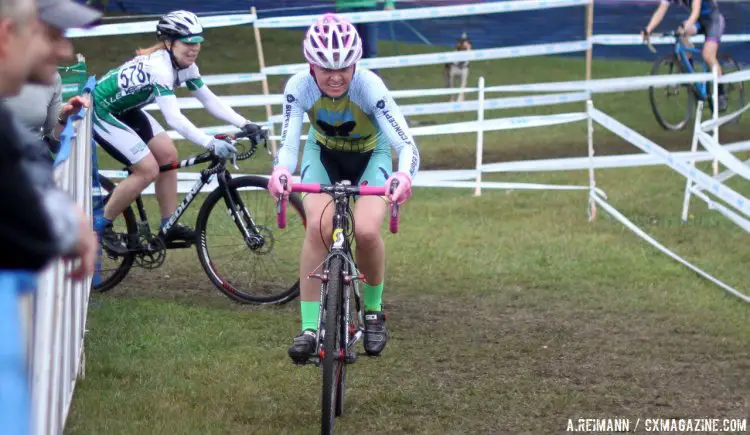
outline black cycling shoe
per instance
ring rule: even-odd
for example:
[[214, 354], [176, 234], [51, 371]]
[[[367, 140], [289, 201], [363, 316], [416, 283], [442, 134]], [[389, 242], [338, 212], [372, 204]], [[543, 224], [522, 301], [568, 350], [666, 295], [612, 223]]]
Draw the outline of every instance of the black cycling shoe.
[[720, 113], [725, 112], [728, 108], [728, 98], [726, 94], [719, 94], [718, 99], [718, 103], [719, 111]]
[[177, 240], [192, 242], [196, 240], [196, 235], [195, 231], [191, 228], [187, 226], [180, 224], [174, 224], [165, 235], [165, 242], [169, 242]]
[[122, 256], [128, 253], [128, 248], [126, 243], [121, 234], [115, 232], [113, 228], [113, 223], [108, 225], [104, 226], [101, 236], [101, 243], [104, 249], [111, 253]]
[[316, 348], [317, 332], [310, 330], [305, 330], [294, 338], [293, 345], [288, 350], [288, 354], [295, 364], [302, 364], [308, 361], [309, 358], [314, 355]]
[[365, 311], [365, 325], [364, 348], [367, 354], [371, 356], [376, 356], [380, 354], [385, 347], [387, 342], [386, 315], [384, 311]]

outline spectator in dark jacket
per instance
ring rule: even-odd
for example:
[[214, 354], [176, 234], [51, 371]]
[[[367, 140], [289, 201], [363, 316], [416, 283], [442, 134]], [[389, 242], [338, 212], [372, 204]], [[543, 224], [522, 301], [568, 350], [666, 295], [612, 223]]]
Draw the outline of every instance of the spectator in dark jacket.
[[[70, 276], [81, 280], [92, 272], [96, 253], [96, 238], [92, 230], [90, 219], [67, 194], [56, 186], [45, 143], [29, 132], [0, 103], [0, 203], [4, 204], [0, 212], [0, 269], [17, 269], [37, 271], [59, 256], [81, 260]], [[88, 8], [68, 0], [38, 0], [38, 18], [33, 0], [1, 0], [0, 5], [0, 98], [17, 95], [26, 80], [37, 75], [46, 77], [46, 83], [53, 79], [57, 64], [66, 51], [65, 46], [70, 44], [64, 37], [64, 28], [85, 26], [98, 19], [98, 14], [91, 15]]]

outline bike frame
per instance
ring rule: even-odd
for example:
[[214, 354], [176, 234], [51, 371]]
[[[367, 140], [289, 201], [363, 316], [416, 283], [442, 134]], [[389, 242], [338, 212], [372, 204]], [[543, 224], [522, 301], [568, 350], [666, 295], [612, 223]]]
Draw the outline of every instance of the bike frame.
[[[349, 203], [350, 197], [345, 192], [333, 192], [333, 199], [335, 207], [335, 212], [333, 218], [332, 245], [331, 249], [324, 261], [324, 276], [328, 274], [330, 261], [335, 257], [341, 257], [345, 266], [343, 273], [343, 281], [344, 289], [342, 293], [342, 320], [346, 326], [342, 331], [344, 354], [339, 356], [346, 363], [352, 363], [356, 358], [353, 351], [354, 347], [364, 334], [364, 315], [358, 281], [364, 277], [358, 273], [354, 262], [349, 241], [346, 235], [350, 226], [349, 211]], [[319, 319], [319, 331], [323, 331], [323, 334], [318, 334], [316, 343], [317, 355], [316, 363], [321, 364], [321, 348], [325, 332], [325, 310], [327, 297], [326, 286], [327, 282], [323, 281], [321, 288]], [[356, 331], [350, 331], [348, 327], [351, 323], [350, 303], [352, 290], [354, 294], [358, 321], [358, 327]], [[346, 185], [341, 182], [336, 185]]]
[[[231, 174], [225, 167], [224, 161], [214, 156], [210, 153], [203, 154], [183, 160], [159, 166], [160, 173], [201, 164], [207, 162], [213, 162], [210, 166], [200, 172], [200, 177], [189, 191], [170, 217], [167, 223], [157, 232], [157, 236], [163, 238], [167, 233], [179, 220], [201, 190], [210, 183], [215, 174], [226, 204], [231, 213], [236, 225], [247, 241], [252, 235], [257, 235], [256, 226], [250, 214], [234, 190], [229, 188], [232, 178]], [[135, 201], [139, 216], [138, 233], [150, 233], [150, 227], [142, 197], [140, 194]], [[245, 214], [251, 222], [252, 234], [248, 227], [238, 214], [238, 204], [242, 204], [242, 208]], [[130, 174], [132, 170], [126, 169]]]
[[[708, 65], [705, 61], [700, 50], [696, 48], [689, 48], [684, 45], [679, 37], [676, 37], [676, 41], [674, 49], [675, 54], [680, 61], [685, 70], [691, 73], [697, 72], [689, 62], [688, 53], [692, 53], [694, 61], [697, 57], [703, 66], [703, 71], [708, 71]], [[707, 89], [707, 83], [693, 83], [693, 86], [700, 100], [704, 101], [708, 98]]]

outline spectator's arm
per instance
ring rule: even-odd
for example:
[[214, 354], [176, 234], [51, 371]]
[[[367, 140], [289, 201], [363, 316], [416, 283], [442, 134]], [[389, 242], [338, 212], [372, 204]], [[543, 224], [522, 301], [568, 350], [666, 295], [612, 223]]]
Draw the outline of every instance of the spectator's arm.
[[59, 142], [59, 138], [62, 131], [62, 126], [59, 125], [58, 118], [60, 116], [62, 107], [62, 81], [59, 75], [55, 83], [52, 97], [48, 104], [47, 116], [46, 117], [43, 129], [43, 136], [49, 138], [55, 146]]

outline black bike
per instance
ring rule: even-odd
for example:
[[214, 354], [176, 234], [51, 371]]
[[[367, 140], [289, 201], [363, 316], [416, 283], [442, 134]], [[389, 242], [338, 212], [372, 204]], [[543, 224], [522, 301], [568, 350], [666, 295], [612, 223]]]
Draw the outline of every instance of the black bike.
[[[355, 345], [364, 335], [364, 308], [359, 288], [358, 281], [365, 278], [359, 273], [353, 257], [351, 247], [355, 224], [349, 202], [351, 196], [366, 195], [385, 196], [387, 187], [353, 186], [347, 181], [331, 185], [309, 184], [292, 184], [292, 192], [325, 193], [332, 195], [335, 208], [333, 217], [332, 246], [329, 253], [323, 263], [323, 269], [321, 274], [310, 273], [309, 277], [319, 279], [322, 285], [318, 335], [316, 346], [317, 352], [308, 360], [318, 366], [322, 365], [323, 377], [322, 400], [322, 418], [321, 425], [323, 434], [333, 434], [335, 417], [343, 414], [346, 385], [346, 366], [356, 361]], [[278, 226], [282, 229], [286, 227], [286, 201], [279, 197], [278, 206]], [[398, 205], [391, 204], [389, 216], [391, 233], [396, 233], [398, 229]], [[399, 181], [392, 181], [391, 194], [395, 191]], [[287, 180], [283, 176], [280, 181], [286, 190]], [[352, 292], [356, 315], [352, 314]]]
[[[139, 194], [135, 202], [137, 217], [130, 205], [115, 221], [116, 230], [126, 242], [129, 251], [123, 255], [103, 247], [102, 266], [93, 288], [100, 292], [108, 291], [122, 281], [134, 264], [148, 270], [162, 266], [168, 249], [184, 249], [196, 245], [200, 263], [213, 284], [223, 293], [235, 302], [257, 304], [283, 304], [297, 297], [299, 293], [299, 280], [290, 285], [289, 278], [298, 276], [297, 264], [305, 222], [304, 210], [300, 196], [291, 196], [291, 202], [301, 222], [284, 232], [272, 231], [274, 208], [273, 198], [266, 192], [268, 178], [256, 176], [241, 176], [234, 179], [226, 167], [227, 159], [221, 158], [209, 151], [193, 157], [161, 166], [159, 171], [164, 172], [209, 162], [210, 166], [200, 172], [199, 177], [165, 226], [155, 234], [151, 230], [143, 200]], [[219, 185], [205, 198], [198, 214], [195, 227], [196, 240], [165, 242], [165, 234], [180, 218], [201, 190], [212, 182], [213, 177]], [[259, 141], [241, 132], [235, 135], [216, 135], [217, 138], [233, 142], [238, 149], [235, 161], [248, 159], [255, 153]], [[103, 204], [107, 203], [116, 184], [99, 173]], [[248, 207], [249, 198], [243, 195], [260, 195], [260, 203], [255, 207]], [[263, 220], [255, 212], [264, 205], [270, 210]], [[238, 139], [249, 139], [250, 147], [245, 151]], [[295, 238], [287, 243], [280, 243], [285, 236]], [[279, 267], [272, 271], [266, 260]], [[105, 267], [104, 261], [115, 263], [109, 267]], [[278, 262], [277, 255], [287, 261]]]

